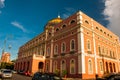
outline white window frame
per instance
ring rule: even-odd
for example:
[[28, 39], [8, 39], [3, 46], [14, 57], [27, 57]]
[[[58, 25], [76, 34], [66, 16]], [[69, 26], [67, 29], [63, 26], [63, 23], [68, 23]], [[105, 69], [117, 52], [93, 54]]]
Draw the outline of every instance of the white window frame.
[[[51, 51], [49, 46], [47, 49], [47, 55], [45, 56], [50, 56]], [[49, 50], [49, 51], [48, 52], [48, 50]]]
[[100, 68], [100, 72], [103, 73], [103, 62], [101, 61], [99, 62]]
[[[54, 54], [58, 54], [58, 46], [57, 43], [54, 47]], [[57, 53], [56, 50], [56, 45], [57, 47]]]
[[[91, 51], [91, 42], [88, 38], [87, 43], [87, 50], [90, 51]], [[88, 45], [88, 43], [90, 48], [89, 50]]]
[[[93, 74], [93, 63], [92, 59], [88, 59], [88, 74]], [[91, 65], [90, 67], [89, 61], [91, 61]], [[90, 69], [91, 67], [91, 71]]]
[[[62, 42], [61, 47], [61, 53], [65, 53], [66, 51], [66, 43], [64, 42]], [[65, 46], [65, 50], [63, 52], [63, 43]]]
[[[75, 39], [72, 39], [70, 42], [70, 51], [75, 51]], [[72, 41], [74, 41], [74, 49], [72, 49]]]
[[[74, 60], [76, 59], [71, 59], [70, 62], [70, 74], [75, 74], [76, 72], [76, 67], [75, 69], [76, 65], [76, 61]], [[74, 62], [74, 73], [72, 73], [71, 69], [72, 65], [71, 67], [71, 61], [73, 60]]]

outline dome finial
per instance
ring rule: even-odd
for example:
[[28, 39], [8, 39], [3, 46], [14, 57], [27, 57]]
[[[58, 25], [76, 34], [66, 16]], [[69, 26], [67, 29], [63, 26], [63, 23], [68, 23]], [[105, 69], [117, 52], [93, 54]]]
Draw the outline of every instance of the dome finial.
[[60, 15], [58, 13], [58, 18], [60, 18]]

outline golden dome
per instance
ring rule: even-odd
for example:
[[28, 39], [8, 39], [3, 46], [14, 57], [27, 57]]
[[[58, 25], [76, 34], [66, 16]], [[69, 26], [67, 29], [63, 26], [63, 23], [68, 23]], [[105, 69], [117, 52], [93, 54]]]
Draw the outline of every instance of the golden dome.
[[47, 29], [54, 26], [59, 23], [63, 21], [62, 20], [59, 15], [58, 17], [53, 19], [49, 21], [48, 22], [45, 27], [45, 29]]
[[63, 19], [57, 18], [51, 20], [47, 23], [60, 23], [62, 20]]
[[55, 18], [49, 21], [48, 24], [52, 24], [51, 23], [53, 24], [60, 23], [62, 20], [59, 15], [58, 18]]

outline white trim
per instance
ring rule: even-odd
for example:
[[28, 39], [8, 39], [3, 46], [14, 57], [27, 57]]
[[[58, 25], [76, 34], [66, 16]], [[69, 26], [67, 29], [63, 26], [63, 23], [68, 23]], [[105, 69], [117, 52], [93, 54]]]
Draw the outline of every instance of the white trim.
[[93, 36], [93, 43], [94, 49], [94, 53], [95, 65], [95, 73], [97, 74], [98, 73], [98, 69], [97, 60], [96, 54], [97, 56], [96, 52], [96, 48], [95, 37], [94, 32], [92, 36]]
[[[77, 37], [78, 41], [77, 39], [78, 43], [78, 46], [77, 44], [78, 48], [78, 54], [79, 52], [78, 59], [78, 72], [79, 74], [82, 73], [82, 66], [81, 68], [82, 63], [81, 58], [81, 53], [80, 55], [81, 51], [81, 47], [80, 42], [81, 44], [80, 37], [81, 39], [80, 34], [81, 33], [78, 33]], [[80, 32], [80, 29], [76, 30], [79, 32]]]
[[[93, 54], [84, 53], [85, 56], [88, 56], [93, 58], [95, 58], [95, 55]], [[116, 59], [110, 59], [110, 58], [104, 57], [105, 60], [114, 61], [114, 62], [118, 62]], [[96, 55], [96, 61], [97, 59], [102, 59], [103, 57], [100, 56], [98, 55]], [[120, 61], [119, 62], [120, 62]]]
[[82, 61], [81, 59], [82, 63], [82, 73], [85, 73], [85, 58], [84, 51], [85, 53], [84, 48], [84, 39], [83, 28], [81, 27], [80, 29], [81, 33], [80, 34], [81, 38], [80, 36], [81, 40], [80, 39], [81, 43], [81, 57]]
[[77, 14], [77, 24], [83, 24], [82, 19], [83, 21], [82, 14], [83, 14], [80, 10]]

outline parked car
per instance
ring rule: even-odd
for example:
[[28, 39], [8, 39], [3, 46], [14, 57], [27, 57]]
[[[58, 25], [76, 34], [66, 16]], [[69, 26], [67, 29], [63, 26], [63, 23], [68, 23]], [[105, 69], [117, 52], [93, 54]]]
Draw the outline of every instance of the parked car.
[[25, 72], [26, 71], [21, 70], [16, 73], [23, 75]]
[[1, 77], [4, 78], [12, 78], [12, 71], [10, 70], [3, 70], [1, 74]]
[[12, 70], [12, 73], [15, 74], [18, 72], [16, 70]]
[[25, 71], [24, 74], [24, 75], [29, 76], [31, 76], [31, 73], [29, 71]]
[[37, 72], [33, 75], [32, 80], [61, 80], [63, 79], [59, 76], [53, 73], [43, 73]]
[[105, 74], [102, 78], [98, 78], [97, 80], [120, 80], [120, 73], [107, 73], [109, 74]]

